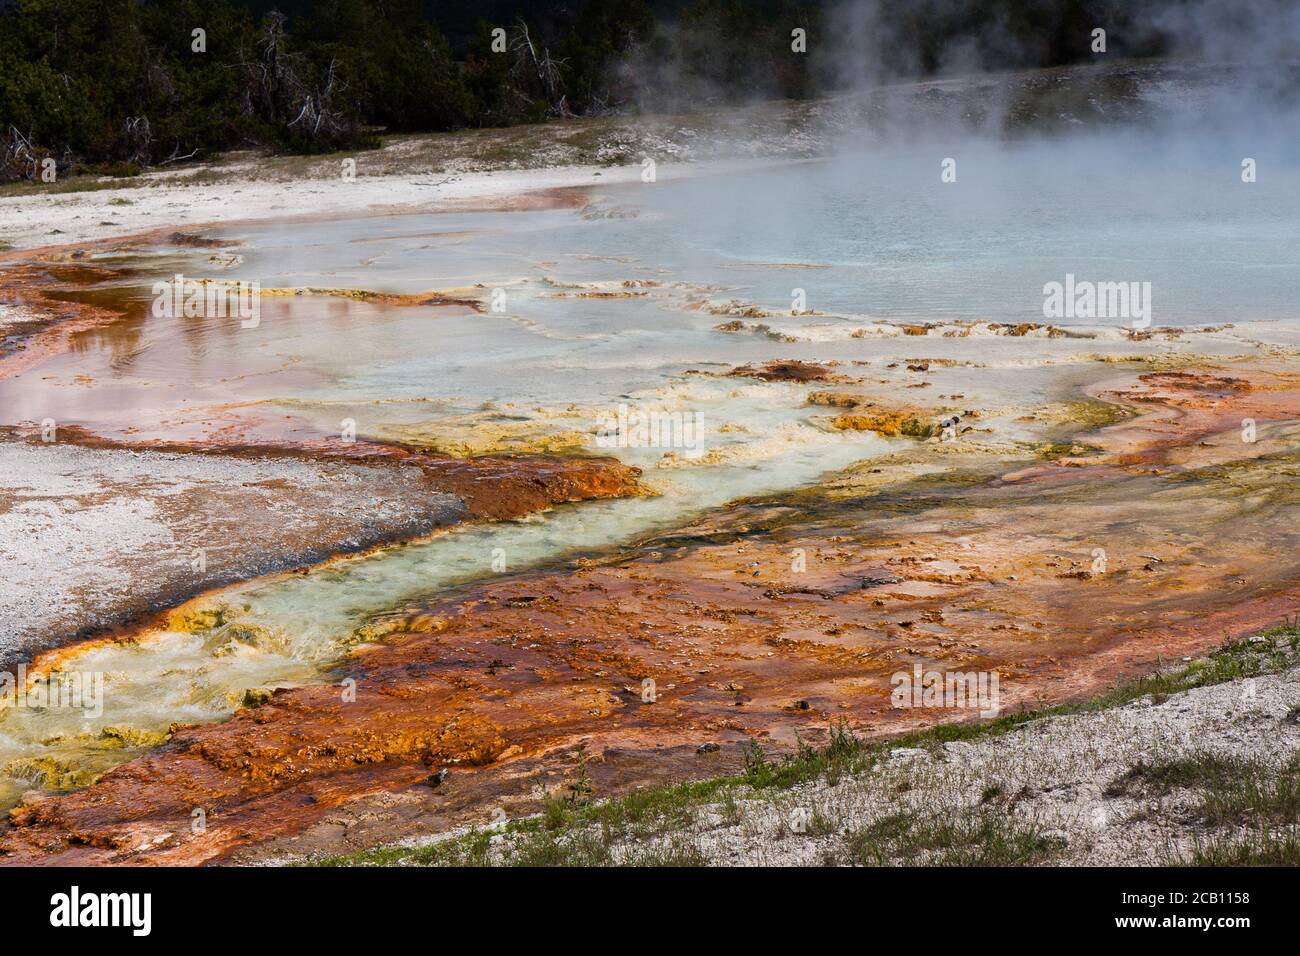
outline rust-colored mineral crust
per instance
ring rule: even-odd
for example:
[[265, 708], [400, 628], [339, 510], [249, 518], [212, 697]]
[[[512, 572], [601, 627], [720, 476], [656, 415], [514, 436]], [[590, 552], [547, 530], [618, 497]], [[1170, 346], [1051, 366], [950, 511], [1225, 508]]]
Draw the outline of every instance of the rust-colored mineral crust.
[[[222, 724], [177, 729], [169, 743], [72, 795], [36, 797], [15, 810], [0, 844], [6, 862], [193, 864], [220, 860], [316, 827], [383, 793], [476, 794], [462, 818], [486, 822], [491, 799], [517, 797], [555, 774], [575, 745], [621, 769], [621, 783], [650, 778], [657, 758], [686, 776], [718, 773], [718, 765], [680, 756], [711, 740], [729, 748], [755, 734], [780, 747], [817, 738], [842, 717], [864, 735], [878, 737], [938, 722], [978, 719], [973, 710], [903, 709], [890, 704], [891, 676], [923, 669], [999, 672], [1002, 713], [1095, 694], [1114, 681], [1270, 625], [1297, 608], [1300, 498], [1293, 479], [1298, 455], [1269, 425], [1300, 418], [1300, 386], [1283, 371], [1236, 367], [1116, 378], [1095, 393], [1137, 407], [1142, 414], [1087, 436], [1097, 455], [1043, 463], [1007, 463], [988, 475], [858, 483], [853, 468], [824, 487], [748, 501], [609, 558], [484, 584], [411, 614], [381, 643], [357, 650], [336, 675], [356, 679], [355, 702], [333, 684], [284, 691]], [[450, 782], [431, 792], [425, 781], [440, 768], [453, 767]], [[1257, 420], [1261, 434], [1241, 440], [1242, 419]], [[206, 813], [206, 829], [191, 832], [194, 809]]]

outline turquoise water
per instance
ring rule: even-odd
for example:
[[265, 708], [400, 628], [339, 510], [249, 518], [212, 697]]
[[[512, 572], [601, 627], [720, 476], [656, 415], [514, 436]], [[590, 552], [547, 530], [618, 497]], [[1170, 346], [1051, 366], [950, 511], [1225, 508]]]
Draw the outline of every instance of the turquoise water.
[[[1241, 183], [1238, 160], [1226, 157], [1116, 155], [1116, 147], [1066, 142], [1055, 145], [957, 149], [957, 182], [940, 183], [941, 144], [923, 155], [878, 153], [669, 182], [592, 189], [593, 209], [609, 218], [585, 218], [580, 211], [413, 216], [340, 225], [270, 226], [230, 231], [261, 249], [247, 263], [268, 282], [290, 285], [362, 285], [409, 292], [474, 282], [492, 285], [526, 277], [578, 281], [638, 277], [712, 286], [775, 310], [789, 310], [792, 288], [806, 288], [809, 309], [893, 321], [956, 319], [1013, 322], [1042, 320], [1043, 285], [1071, 274], [1100, 281], [1150, 281], [1155, 289], [1156, 324], [1189, 325], [1293, 317], [1300, 289], [1300, 171], [1264, 165], [1255, 184]], [[693, 329], [678, 316], [610, 325], [608, 308], [554, 310], [530, 300], [527, 311], [566, 336], [596, 336], [580, 345], [598, 354], [628, 347], [639, 333], [672, 345]], [[534, 343], [545, 357], [566, 346]], [[581, 258], [594, 252], [623, 262]], [[779, 268], [784, 263], [823, 268]]]

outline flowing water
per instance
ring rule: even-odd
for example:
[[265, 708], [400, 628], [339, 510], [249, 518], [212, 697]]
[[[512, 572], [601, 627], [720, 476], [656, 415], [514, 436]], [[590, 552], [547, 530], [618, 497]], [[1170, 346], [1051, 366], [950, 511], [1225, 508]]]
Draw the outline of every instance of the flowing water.
[[[871, 367], [947, 346], [900, 335], [900, 323], [1043, 323], [1043, 285], [1073, 274], [1082, 280], [1151, 282], [1153, 324], [1187, 326], [1250, 322], [1282, 341], [1294, 336], [1300, 289], [1300, 178], [1290, 169], [1242, 185], [1234, 168], [1195, 163], [1174, 177], [1162, 162], [1093, 169], [1079, 154], [1040, 146], [1017, 153], [963, 152], [956, 184], [939, 183], [939, 159], [881, 153], [652, 184], [589, 188], [586, 207], [517, 212], [446, 213], [226, 227], [216, 232], [243, 260], [225, 268], [205, 251], [167, 249], [98, 257], [122, 276], [98, 292], [132, 305], [125, 319], [77, 336], [74, 349], [0, 385], [6, 422], [54, 420], [110, 436], [165, 440], [334, 441], [354, 427], [358, 437], [482, 451], [526, 450], [552, 442], [614, 455], [643, 468], [656, 497], [569, 505], [524, 520], [460, 528], [297, 575], [239, 585], [201, 603], [181, 628], [143, 634], [137, 643], [96, 647], [66, 661], [66, 670], [104, 673], [103, 714], [56, 708], [9, 708], [0, 718], [0, 763], [10, 774], [0, 801], [11, 802], [27, 786], [78, 786], [160, 738], [170, 723], [216, 720], [239, 706], [247, 689], [312, 681], [388, 617], [468, 581], [622, 543], [744, 495], [793, 487], [899, 444], [868, 433], [831, 432], [810, 423], [809, 386], [716, 375], [737, 364], [795, 357]], [[264, 287], [321, 287], [409, 293], [471, 288], [487, 309], [386, 304], [323, 296], [266, 298], [258, 328], [240, 328], [237, 319], [160, 318], [150, 312], [151, 284], [175, 274], [257, 281]], [[655, 447], [600, 447], [597, 422], [620, 407], [699, 417], [703, 456]], [[1050, 386], [1019, 370], [1082, 349], [1073, 339], [1023, 339], [984, 386], [1016, 391], [1021, 403], [1044, 398]], [[1116, 333], [1132, 324], [1119, 318], [1083, 322]], [[732, 335], [715, 329], [734, 315], [742, 324]], [[790, 314], [801, 290], [810, 314]], [[492, 290], [500, 290], [502, 311], [491, 310]]]

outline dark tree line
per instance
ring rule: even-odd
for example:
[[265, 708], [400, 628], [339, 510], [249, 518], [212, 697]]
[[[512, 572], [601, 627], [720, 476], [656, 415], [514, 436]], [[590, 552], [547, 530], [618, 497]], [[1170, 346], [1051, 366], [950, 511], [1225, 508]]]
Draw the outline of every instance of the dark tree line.
[[[380, 131], [424, 131], [509, 124], [627, 109], [684, 109], [755, 97], [807, 97], [856, 80], [843, 66], [865, 50], [878, 70], [894, 75], [923, 74], [943, 67], [945, 52], [958, 42], [999, 66], [1016, 67], [1070, 62], [1087, 54], [1087, 29], [1121, 0], [878, 0], [859, 37], [845, 32], [841, 0], [290, 0], [0, 0], [0, 178], [34, 177], [43, 158], [53, 158], [60, 170], [83, 168], [126, 171], [248, 146], [305, 152], [373, 146]], [[807, 53], [791, 50], [793, 26], [807, 30]]]

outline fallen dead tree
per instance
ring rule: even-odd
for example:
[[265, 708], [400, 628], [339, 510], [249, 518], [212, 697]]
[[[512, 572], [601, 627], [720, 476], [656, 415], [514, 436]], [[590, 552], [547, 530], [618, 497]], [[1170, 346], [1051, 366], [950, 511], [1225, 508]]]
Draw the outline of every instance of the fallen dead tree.
[[49, 150], [36, 146], [32, 140], [31, 136], [10, 125], [3, 139], [0, 139], [0, 181], [34, 180], [39, 177], [43, 161], [51, 157]]

